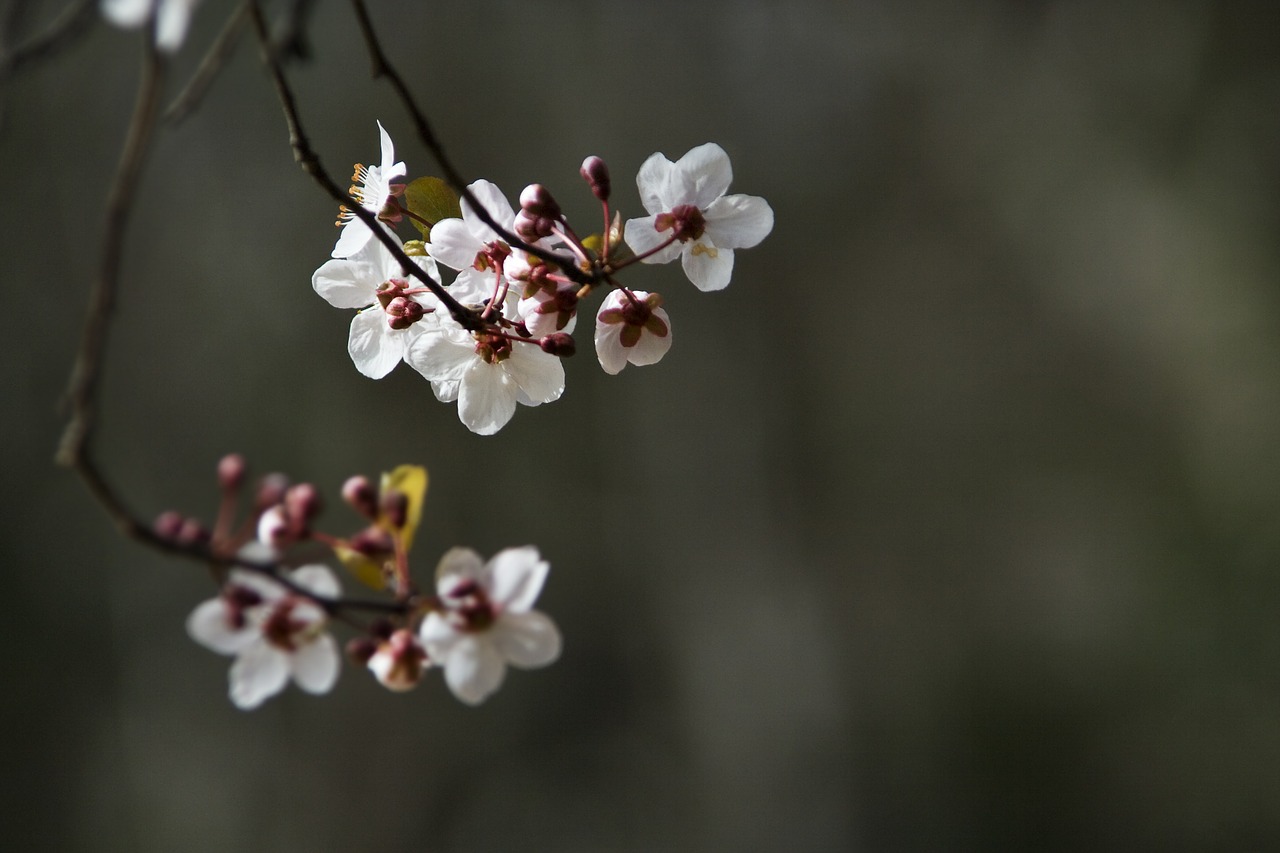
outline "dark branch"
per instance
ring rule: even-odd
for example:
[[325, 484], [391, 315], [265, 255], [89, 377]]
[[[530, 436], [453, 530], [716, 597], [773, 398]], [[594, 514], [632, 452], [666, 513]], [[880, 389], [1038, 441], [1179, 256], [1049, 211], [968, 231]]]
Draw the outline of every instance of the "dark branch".
[[257, 0], [246, 0], [262, 54], [262, 59], [272, 77], [289, 131], [290, 143], [296, 162], [336, 201], [344, 205], [370, 228], [373, 234], [400, 263], [405, 274], [416, 278], [436, 296], [460, 325], [473, 332], [486, 326], [477, 313], [460, 304], [441, 284], [437, 282], [408, 257], [395, 238], [382, 227], [376, 215], [368, 211], [337, 184], [323, 168], [301, 128], [295, 100], [271, 45], [264, 16]]
[[200, 104], [214, 80], [225, 66], [248, 21], [248, 7], [242, 4], [229, 17], [188, 83], [166, 109], [163, 117], [165, 121], [175, 124], [181, 123]]
[[78, 37], [86, 33], [96, 18], [96, 0], [72, 0], [44, 31], [0, 55], [0, 83], [29, 64], [50, 56], [73, 43]]

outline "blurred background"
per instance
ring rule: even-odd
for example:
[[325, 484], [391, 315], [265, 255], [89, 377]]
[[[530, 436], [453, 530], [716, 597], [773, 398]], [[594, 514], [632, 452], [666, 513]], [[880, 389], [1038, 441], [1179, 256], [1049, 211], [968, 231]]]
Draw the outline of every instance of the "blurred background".
[[[605, 376], [583, 334], [561, 402], [520, 412], [496, 438], [474, 437], [406, 366], [378, 383], [357, 374], [344, 351], [350, 314], [329, 307], [308, 285], [335, 240], [334, 205], [293, 163], [276, 98], [246, 41], [194, 117], [158, 135], [129, 232], [96, 446], [104, 467], [142, 517], [170, 508], [212, 518], [217, 458], [231, 450], [335, 494], [346, 476], [421, 462], [433, 477], [414, 570], [427, 579], [445, 548], [537, 544], [554, 566], [540, 604], [565, 634], [564, 657], [546, 671], [518, 672], [480, 709], [461, 706], [435, 677], [408, 696], [391, 695], [352, 666], [323, 700], [292, 689], [249, 714], [226, 700], [226, 660], [189, 641], [182, 622], [214, 589], [204, 571], [119, 538], [79, 481], [51, 463], [62, 420], [56, 407], [78, 342], [108, 187], [137, 84], [140, 35], [97, 24], [71, 48], [9, 81], [0, 151], [6, 166], [3, 392], [0, 609], [4, 614], [1, 831], [14, 850], [1261, 850], [1280, 842], [1280, 5], [1186, 0], [1040, 2], [384, 2], [371, 4], [386, 45], [464, 173], [497, 181], [513, 200], [528, 181], [545, 182], [584, 231], [599, 214], [576, 169], [588, 153], [607, 159], [624, 217], [641, 211], [632, 179], [643, 158], [715, 140], [732, 156], [735, 191], [767, 197], [777, 214], [772, 237], [739, 257], [729, 289], [702, 295], [672, 266], [629, 271], [627, 283], [665, 294], [676, 343], [661, 365]], [[437, 173], [388, 85], [371, 81], [349, 7], [322, 3], [310, 29], [313, 61], [289, 67], [307, 131], [332, 174], [376, 160], [379, 118], [414, 176]], [[231, 4], [203, 3], [169, 82], [171, 95], [191, 74]], [[321, 521], [336, 534], [354, 531], [357, 518], [335, 499]], [[30, 3], [26, 26], [38, 29], [62, 4]]]

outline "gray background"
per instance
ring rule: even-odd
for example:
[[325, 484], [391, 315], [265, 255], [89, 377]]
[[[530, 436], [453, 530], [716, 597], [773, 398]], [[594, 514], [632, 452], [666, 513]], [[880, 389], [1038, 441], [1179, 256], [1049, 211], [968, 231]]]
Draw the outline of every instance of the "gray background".
[[[143, 516], [171, 508], [212, 516], [214, 462], [231, 449], [335, 493], [345, 476], [419, 461], [434, 477], [414, 567], [425, 578], [445, 548], [537, 544], [554, 566], [541, 603], [566, 635], [563, 659], [546, 671], [518, 673], [481, 709], [458, 704], [436, 679], [408, 696], [391, 695], [352, 667], [324, 700], [292, 691], [247, 714], [225, 699], [226, 662], [187, 639], [182, 620], [213, 588], [203, 571], [118, 538], [75, 478], [50, 463], [61, 421], [56, 408], [81, 325], [105, 193], [137, 81], [138, 34], [103, 28], [10, 85], [4, 131], [4, 489], [0, 492], [3, 835], [24, 850], [730, 850], [1253, 849], [1280, 845], [1280, 365], [1280, 16], [1274, 3], [1155, 2], [421, 3], [373, 3], [388, 46], [465, 173], [494, 180], [513, 198], [527, 181], [544, 181], [585, 229], [597, 214], [575, 171], [587, 153], [609, 160], [624, 213], [640, 211], [631, 176], [646, 156], [717, 140], [732, 155], [736, 191], [766, 196], [778, 216], [772, 237], [740, 258], [727, 291], [701, 295], [673, 267], [638, 269], [627, 282], [665, 293], [676, 345], [660, 365], [605, 377], [584, 338], [560, 403], [521, 411], [497, 438], [473, 437], [406, 367], [376, 384], [356, 374], [344, 350], [349, 314], [328, 307], [308, 286], [335, 239], [332, 203], [293, 165], [277, 103], [247, 44], [194, 118], [158, 137], [129, 235], [98, 445], [106, 469]], [[388, 86], [371, 82], [348, 8], [326, 2], [315, 17], [313, 64], [291, 68], [308, 130], [333, 173], [375, 158], [380, 118], [415, 176], [434, 172]], [[187, 76], [229, 6], [205, 3], [170, 84]], [[347, 533], [355, 519], [334, 500], [324, 525]]]

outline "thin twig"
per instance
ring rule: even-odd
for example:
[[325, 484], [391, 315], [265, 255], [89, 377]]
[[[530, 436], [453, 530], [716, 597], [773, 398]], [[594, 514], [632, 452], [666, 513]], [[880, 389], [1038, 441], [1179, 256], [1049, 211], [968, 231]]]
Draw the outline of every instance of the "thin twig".
[[485, 327], [477, 313], [463, 306], [439, 283], [434, 280], [403, 251], [397, 239], [382, 227], [376, 215], [368, 211], [337, 184], [323, 168], [301, 128], [295, 100], [271, 45], [264, 16], [257, 0], [246, 0], [261, 50], [263, 61], [272, 77], [289, 132], [290, 142], [296, 162], [335, 200], [342, 204], [369, 227], [372, 233], [400, 263], [405, 274], [416, 278], [436, 296], [456, 321], [466, 329], [474, 331]]
[[445, 174], [445, 179], [471, 207], [482, 221], [513, 247], [560, 267], [568, 277], [580, 284], [597, 284], [601, 279], [600, 273], [583, 270], [574, 263], [566, 264], [563, 256], [526, 242], [499, 224], [489, 211], [479, 202], [450, 158], [398, 72], [390, 63], [382, 49], [363, 0], [351, 0], [371, 62], [371, 77], [386, 78], [395, 90], [413, 120], [422, 143], [427, 147]]
[[0, 55], [0, 82], [32, 62], [45, 58], [68, 46], [79, 36], [87, 32], [90, 25], [98, 19], [95, 13], [96, 0], [72, 0], [44, 31]]
[[196, 71], [181, 92], [173, 100], [164, 112], [163, 120], [176, 125], [181, 122], [200, 104], [214, 80], [225, 66], [248, 20], [248, 7], [241, 4], [231, 15], [203, 58]]

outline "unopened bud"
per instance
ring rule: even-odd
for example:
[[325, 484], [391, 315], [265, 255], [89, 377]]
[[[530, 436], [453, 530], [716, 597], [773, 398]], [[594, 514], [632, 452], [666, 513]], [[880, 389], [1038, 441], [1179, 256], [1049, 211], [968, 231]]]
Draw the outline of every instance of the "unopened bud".
[[157, 537], [167, 540], [175, 540], [178, 536], [184, 522], [183, 516], [175, 511], [170, 510], [162, 513], [153, 522], [152, 529]]
[[538, 215], [523, 209], [516, 216], [513, 223], [513, 229], [520, 238], [528, 242], [532, 242], [550, 236], [553, 232], [555, 220], [549, 217]]
[[286, 512], [290, 520], [304, 526], [308, 522], [318, 516], [322, 508], [323, 503], [321, 495], [316, 486], [310, 483], [300, 483], [289, 488], [285, 496], [284, 503]]
[[377, 494], [368, 478], [360, 475], [349, 477], [342, 487], [342, 497], [357, 513], [371, 520], [377, 517]]
[[263, 477], [260, 481], [255, 499], [255, 506], [258, 512], [282, 502], [289, 485], [288, 477], [281, 473], [272, 473]]
[[398, 491], [389, 491], [382, 495], [381, 504], [382, 516], [387, 525], [397, 530], [403, 528], [407, 520], [408, 500], [406, 495]]
[[174, 541], [183, 546], [192, 546], [209, 542], [210, 534], [199, 521], [191, 518], [182, 519], [181, 524], [174, 537]]
[[390, 300], [385, 308], [390, 328], [397, 330], [407, 329], [424, 316], [424, 307], [419, 303], [402, 295]]
[[346, 645], [346, 655], [355, 665], [365, 666], [377, 651], [379, 643], [374, 639], [369, 637], [357, 637], [350, 640]]
[[585, 159], [580, 169], [580, 173], [587, 182], [596, 198], [603, 202], [608, 200], [611, 192], [611, 181], [608, 167], [600, 157], [593, 155]]
[[544, 352], [560, 357], [570, 357], [576, 353], [576, 345], [572, 336], [562, 331], [540, 338], [539, 345]]
[[217, 474], [220, 487], [224, 490], [229, 492], [238, 490], [242, 485], [247, 468], [246, 460], [242, 455], [233, 453], [225, 456], [218, 462]]
[[561, 219], [562, 213], [560, 207], [548, 190], [542, 184], [531, 184], [522, 191], [520, 198], [521, 209], [534, 217], [544, 217], [555, 220]]
[[347, 544], [354, 551], [367, 557], [373, 557], [391, 554], [394, 550], [394, 544], [389, 534], [378, 526], [371, 526], [357, 533], [348, 539]]

